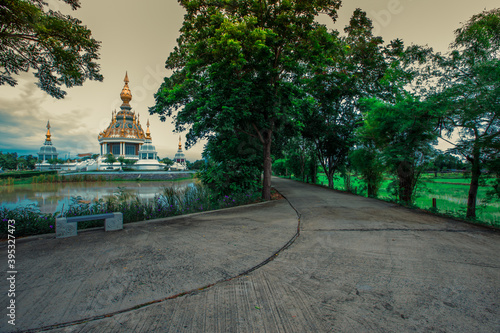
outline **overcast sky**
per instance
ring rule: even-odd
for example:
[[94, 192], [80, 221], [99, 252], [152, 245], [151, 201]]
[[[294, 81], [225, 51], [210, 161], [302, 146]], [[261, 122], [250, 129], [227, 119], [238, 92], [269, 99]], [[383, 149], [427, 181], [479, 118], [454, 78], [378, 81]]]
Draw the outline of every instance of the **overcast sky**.
[[[152, 138], [160, 157], [173, 157], [177, 149], [179, 134], [174, 133], [171, 121], [161, 122], [157, 115], [149, 116], [148, 108], [154, 104], [154, 94], [165, 76], [169, 74], [164, 67], [165, 60], [176, 44], [184, 13], [176, 0], [147, 0], [143, 1], [125, 0], [81, 0], [81, 9], [72, 12], [67, 5], [57, 0], [47, 0], [52, 9], [58, 9], [79, 18], [92, 31], [95, 38], [102, 42], [99, 61], [104, 78], [103, 82], [86, 81], [83, 86], [67, 89], [67, 96], [62, 100], [53, 99], [34, 85], [35, 80], [32, 73], [25, 73], [19, 77], [19, 83], [16, 87], [0, 86], [0, 120], [3, 126], [0, 135], [0, 152], [15, 151], [21, 154], [36, 154], [45, 138], [47, 120], [50, 120], [53, 143], [64, 159], [69, 152], [73, 158], [77, 153], [100, 152], [96, 136], [110, 124], [112, 110], [119, 109], [121, 102], [119, 95], [123, 86], [124, 73], [128, 71], [133, 98], [130, 104], [139, 115], [143, 126], [149, 118]], [[454, 36], [453, 31], [475, 14], [498, 7], [498, 0], [345, 0], [340, 12], [338, 22], [334, 24], [325, 16], [318, 19], [330, 28], [342, 31], [356, 7], [363, 9], [374, 22], [375, 32], [387, 41], [400, 37], [407, 45], [413, 44], [426, 45], [445, 53]], [[184, 153], [190, 161], [199, 160], [205, 143], [201, 142]]]

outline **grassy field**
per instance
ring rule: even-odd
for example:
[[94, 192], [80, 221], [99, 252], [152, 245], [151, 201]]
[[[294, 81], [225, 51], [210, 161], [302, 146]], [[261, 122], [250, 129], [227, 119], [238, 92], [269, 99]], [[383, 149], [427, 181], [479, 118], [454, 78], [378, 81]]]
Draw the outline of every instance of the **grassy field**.
[[[464, 217], [466, 210], [468, 197], [469, 185], [461, 185], [467, 182], [463, 179], [457, 179], [456, 184], [449, 184], [437, 182], [426, 182], [418, 189], [417, 194], [416, 205], [421, 208], [429, 210], [432, 206], [432, 198], [436, 198], [438, 211], [446, 213], [455, 216]], [[487, 187], [483, 186], [478, 189], [478, 195], [477, 210], [476, 214], [479, 220], [490, 224], [500, 226], [500, 201], [492, 202], [485, 202]]]
[[[465, 218], [470, 179], [460, 174], [438, 174], [438, 178], [428, 175], [424, 176], [417, 189], [415, 205], [419, 208], [428, 210], [432, 210], [432, 199], [436, 198], [438, 212], [460, 218]], [[478, 193], [478, 198], [476, 215], [479, 222], [500, 227], [500, 200], [489, 202], [485, 202], [486, 196], [486, 192], [490, 189], [486, 186], [480, 186]], [[393, 181], [387, 178], [383, 183], [379, 192], [378, 198], [384, 200], [395, 200], [388, 190], [388, 186]], [[351, 186], [353, 190], [357, 188], [357, 194], [366, 196], [366, 192], [363, 181], [353, 176], [351, 179]], [[340, 190], [345, 190], [343, 178], [336, 174], [334, 181], [334, 188]], [[318, 174], [318, 183], [327, 186], [328, 182], [325, 174]]]

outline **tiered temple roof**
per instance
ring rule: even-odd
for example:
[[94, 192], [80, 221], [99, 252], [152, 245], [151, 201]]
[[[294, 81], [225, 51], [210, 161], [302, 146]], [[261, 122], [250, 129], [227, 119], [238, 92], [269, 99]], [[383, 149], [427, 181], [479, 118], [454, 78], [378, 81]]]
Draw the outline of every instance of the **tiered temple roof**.
[[101, 141], [104, 139], [111, 138], [136, 139], [143, 140], [147, 139], [141, 125], [139, 117], [132, 109], [129, 103], [133, 98], [128, 85], [129, 80], [127, 72], [124, 80], [125, 84], [120, 94], [123, 103], [122, 104], [119, 112], [113, 111], [110, 125], [103, 131], [99, 135], [97, 140]]

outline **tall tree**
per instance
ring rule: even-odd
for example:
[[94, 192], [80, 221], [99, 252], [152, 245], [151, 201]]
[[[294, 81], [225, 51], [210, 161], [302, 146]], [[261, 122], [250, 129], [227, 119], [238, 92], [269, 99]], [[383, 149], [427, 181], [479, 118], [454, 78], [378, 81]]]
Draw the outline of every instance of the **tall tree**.
[[384, 47], [382, 38], [372, 34], [373, 26], [371, 21], [362, 10], [358, 8], [354, 12], [348, 25], [344, 30], [348, 35], [340, 39], [336, 33], [332, 33], [329, 38], [322, 41], [320, 51], [326, 61], [313, 65], [310, 79], [306, 82], [310, 94], [316, 103], [313, 108], [309, 108], [308, 112], [304, 112], [304, 125], [303, 135], [314, 142], [318, 158], [328, 180], [329, 187], [333, 187], [333, 175], [340, 170], [346, 170], [345, 166], [348, 161], [349, 152], [353, 149], [355, 142], [355, 130], [359, 125], [361, 117], [358, 111], [359, 98], [378, 96], [386, 99], [391, 96], [390, 101], [394, 101], [394, 82], [386, 77], [390, 67], [402, 58], [403, 46], [401, 42], [397, 40]]
[[[309, 94], [313, 100], [312, 107], [305, 108], [302, 117], [304, 124], [302, 135], [313, 143], [318, 160], [328, 180], [328, 186], [333, 189], [333, 177], [336, 171], [343, 166], [347, 159], [348, 154], [354, 143], [354, 129], [357, 125], [359, 118], [355, 103], [359, 92], [356, 88], [354, 69], [357, 65], [357, 71], [363, 71], [362, 66], [353, 56], [353, 49], [347, 39], [340, 39], [337, 32], [332, 32], [325, 36], [315, 51], [323, 61], [312, 63], [309, 68], [310, 74], [304, 81]], [[360, 18], [366, 17], [365, 13], [358, 9], [354, 13], [349, 26], [346, 30], [350, 36], [353, 31], [358, 32]], [[371, 23], [368, 19], [362, 23], [363, 29], [371, 30]], [[357, 40], [352, 44], [357, 45]]]
[[366, 144], [364, 145], [360, 144], [357, 148], [350, 153], [349, 159], [354, 169], [360, 173], [367, 187], [367, 195], [370, 197], [377, 197], [379, 189], [383, 180], [383, 175], [385, 168], [381, 154], [374, 146], [373, 144]]
[[[31, 69], [36, 70], [34, 74], [38, 81], [37, 85], [44, 91], [56, 98], [63, 98], [66, 92], [61, 89], [62, 84], [68, 87], [82, 85], [86, 79], [102, 81], [103, 77], [99, 72], [99, 65], [95, 62], [99, 57], [99, 42], [92, 38], [90, 30], [77, 19], [49, 9], [47, 3], [42, 0], [6, 0], [0, 2], [0, 85], [7, 84], [14, 86], [18, 83], [14, 76]], [[73, 11], [80, 7], [80, 0], [60, 0], [70, 5]]]
[[394, 104], [383, 102], [375, 98], [362, 100], [361, 107], [364, 117], [364, 123], [359, 132], [365, 141], [374, 142], [377, 147], [382, 150], [387, 166], [397, 177], [397, 195], [399, 200], [406, 204], [411, 204], [414, 199], [414, 191], [421, 173], [432, 151], [431, 145], [437, 140], [437, 131], [438, 115], [435, 115], [432, 109], [427, 102], [422, 102], [413, 96], [408, 96]]
[[294, 0], [283, 1], [269, 0], [250, 0], [246, 1], [232, 0], [221, 1], [215, 0], [179, 0], [186, 13], [178, 44], [167, 60], [166, 67], [175, 71], [161, 86], [155, 96], [156, 104], [149, 112], [159, 114], [162, 120], [178, 111], [175, 117], [177, 130], [189, 129], [187, 146], [202, 138], [207, 138], [218, 133], [245, 133], [256, 138], [262, 146], [263, 198], [269, 201], [271, 182], [271, 147], [275, 130], [282, 122], [297, 123], [302, 90], [295, 82], [304, 72], [304, 65], [317, 60], [311, 52], [316, 42], [327, 33], [326, 29], [314, 20], [321, 13], [326, 13], [335, 21], [341, 0], [312, 0], [308, 1]]
[[469, 190], [466, 218], [476, 218], [476, 205], [481, 169], [489, 165], [494, 165], [500, 157], [500, 8], [475, 15], [460, 28], [455, 31], [456, 37], [450, 54], [440, 59], [441, 78], [439, 87], [441, 91], [435, 96], [436, 104], [447, 112], [443, 123], [448, 140], [454, 132], [459, 134], [458, 142], [449, 142], [456, 146], [449, 152], [463, 155], [471, 166], [471, 182]]
[[290, 139], [285, 148], [286, 163], [286, 167], [290, 173], [293, 173], [296, 178], [300, 178], [304, 182], [306, 178], [307, 166], [310, 153], [310, 142], [307, 142], [303, 137], [299, 136], [295, 136]]

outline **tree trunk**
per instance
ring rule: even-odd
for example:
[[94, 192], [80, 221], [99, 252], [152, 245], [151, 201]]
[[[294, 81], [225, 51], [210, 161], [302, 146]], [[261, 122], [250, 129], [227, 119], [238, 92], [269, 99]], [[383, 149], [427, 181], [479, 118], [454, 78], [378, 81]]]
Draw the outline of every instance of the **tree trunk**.
[[315, 166], [317, 165], [313, 166], [313, 172], [311, 176], [312, 178], [312, 183], [315, 184], [317, 183], [317, 166]]
[[399, 189], [399, 198], [404, 204], [409, 205], [412, 203], [413, 186], [414, 172], [412, 165], [406, 161], [402, 161], [398, 169]]
[[267, 201], [271, 199], [271, 181], [272, 163], [271, 154], [272, 134], [272, 130], [267, 130], [264, 134], [263, 154], [264, 159], [263, 168], [264, 170], [263, 175], [263, 179], [262, 198]]
[[368, 182], [367, 185], [367, 193], [368, 197], [374, 197], [378, 196], [376, 194], [375, 187], [372, 182]]
[[305, 180], [305, 159], [303, 151], [302, 150], [301, 157], [301, 174], [302, 182], [306, 181]]
[[479, 180], [481, 173], [480, 156], [478, 148], [474, 148], [473, 157], [471, 161], [472, 165], [471, 172], [471, 180], [468, 197], [468, 202], [467, 207], [466, 218], [470, 218], [472, 219], [476, 218], [476, 209], [477, 195], [479, 184]]
[[344, 175], [344, 183], [345, 191], [349, 192], [353, 192], [351, 190], [351, 185], [350, 174], [351, 173], [346, 171]]
[[333, 189], [334, 188], [333, 183], [334, 185], [333, 180], [333, 173], [327, 173], [328, 183], [328, 187]]
[[321, 165], [324, 172], [327, 177], [328, 181], [328, 186], [329, 188], [333, 188], [333, 178], [334, 170], [332, 170], [331, 164], [328, 160], [322, 159], [321, 155], [318, 155], [319, 160]]

